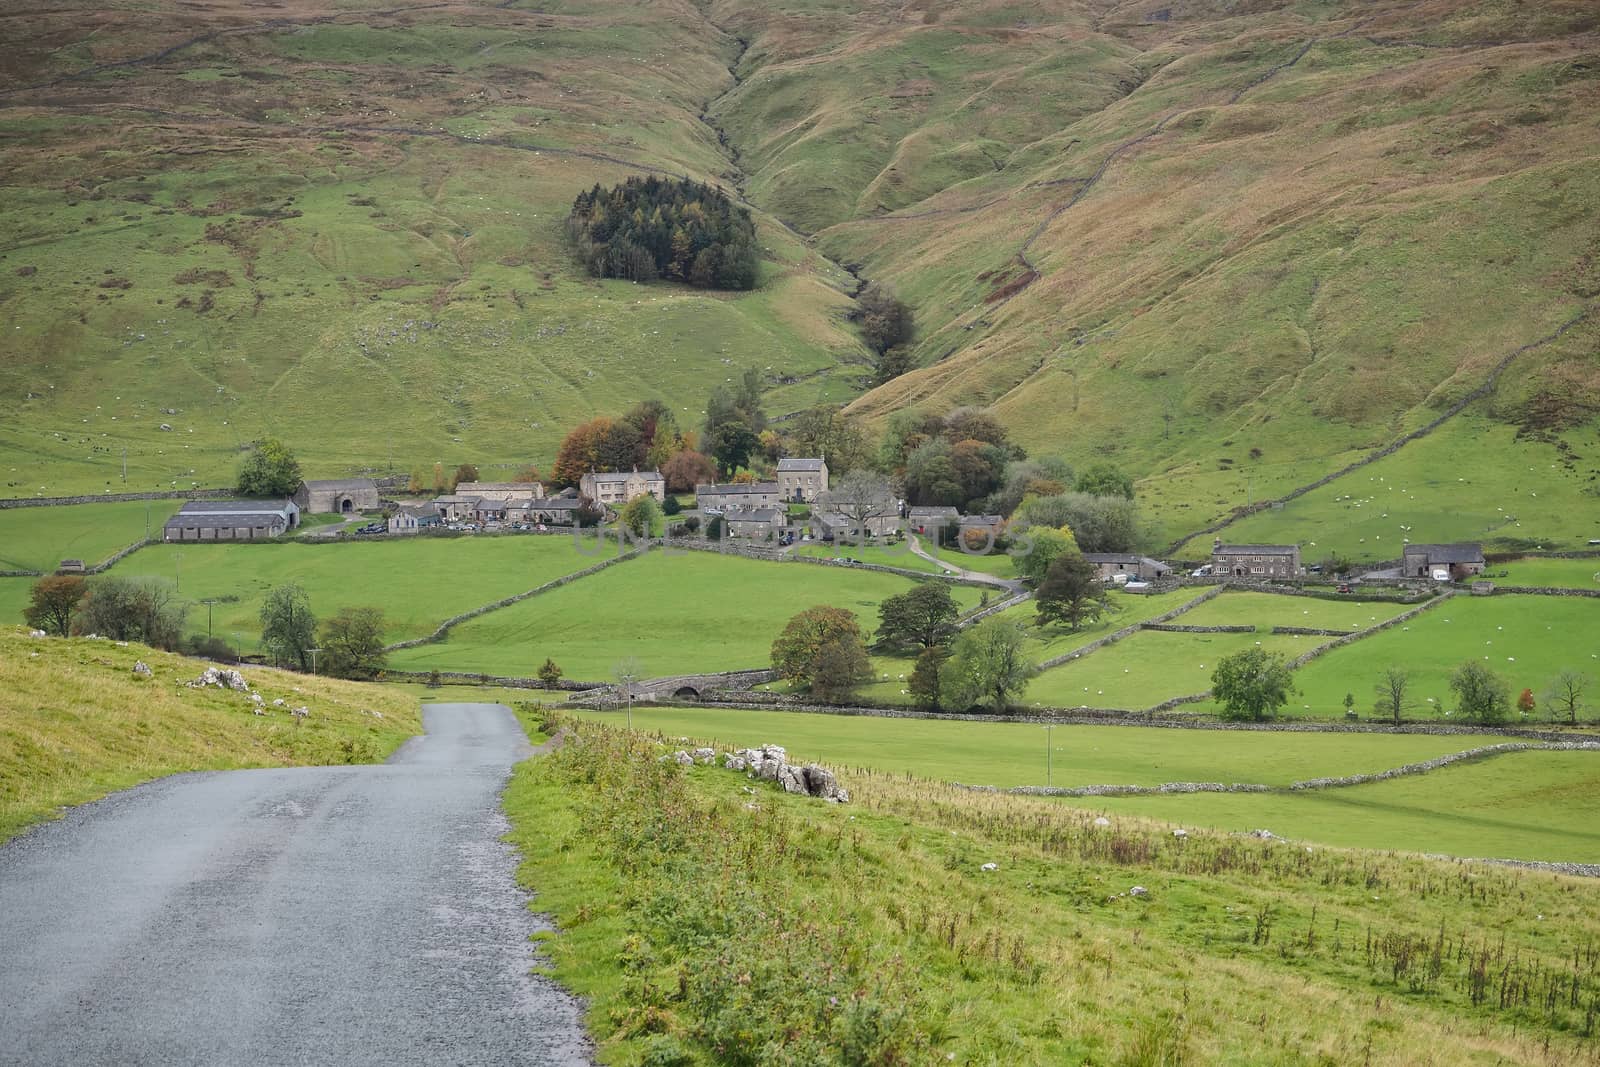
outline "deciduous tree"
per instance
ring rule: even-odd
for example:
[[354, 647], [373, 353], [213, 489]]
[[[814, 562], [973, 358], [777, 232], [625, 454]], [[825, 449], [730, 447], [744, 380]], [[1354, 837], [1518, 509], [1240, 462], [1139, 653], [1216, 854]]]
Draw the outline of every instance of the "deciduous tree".
[[661, 472], [666, 481], [666, 488], [672, 492], [691, 492], [698, 485], [716, 481], [717, 471], [714, 462], [708, 457], [697, 451], [685, 449], [672, 455], [661, 468]]
[[242, 495], [256, 497], [292, 496], [302, 479], [300, 467], [292, 452], [277, 438], [267, 438], [258, 442], [242, 463], [237, 480], [236, 489]]
[[990, 618], [961, 633], [952, 645], [951, 656], [944, 673], [943, 688], [950, 695], [952, 706], [960, 707], [987, 701], [995, 713], [1005, 712], [1014, 696], [1021, 693], [1039, 668], [1025, 653], [1026, 634], [1022, 627], [1011, 619]]
[[1458, 709], [1463, 716], [1477, 722], [1492, 724], [1502, 722], [1508, 717], [1511, 702], [1509, 685], [1496, 674], [1475, 660], [1464, 661], [1453, 673], [1449, 684], [1456, 697]]
[[944, 707], [943, 672], [951, 654], [947, 646], [936, 644], [926, 648], [918, 656], [908, 684], [908, 690], [918, 708], [930, 711], [941, 711]]
[[1376, 713], [1389, 717], [1396, 723], [1401, 721], [1406, 712], [1414, 708], [1415, 703], [1410, 694], [1410, 674], [1404, 668], [1390, 667], [1382, 674], [1375, 686], [1376, 699], [1374, 709]]
[[314, 647], [317, 621], [312, 612], [308, 595], [298, 584], [291, 582], [272, 588], [265, 597], [260, 612], [263, 645], [278, 664], [290, 663], [308, 671], [310, 665], [309, 648]]
[[1120, 496], [1130, 500], [1135, 496], [1132, 478], [1114, 466], [1102, 463], [1092, 466], [1080, 474], [1074, 486], [1077, 492], [1100, 496]]
[[51, 634], [65, 636], [71, 633], [73, 619], [88, 591], [88, 586], [84, 578], [73, 575], [48, 575], [35, 582], [30, 591], [30, 602], [23, 612], [24, 620], [30, 625]]
[[1070, 529], [1033, 526], [1024, 530], [1017, 536], [1010, 553], [1014, 560], [1018, 576], [1035, 584], [1042, 583], [1052, 562], [1063, 554], [1079, 551]]
[[654, 523], [662, 514], [661, 508], [653, 496], [645, 494], [628, 501], [621, 510], [619, 520], [628, 531], [638, 537], [648, 537], [652, 535]]
[[321, 626], [319, 668], [336, 677], [364, 680], [371, 680], [382, 672], [386, 664], [384, 635], [385, 625], [383, 610], [373, 607], [350, 608], [346, 607]]
[[954, 623], [961, 612], [947, 584], [939, 581], [921, 582], [905, 593], [886, 598], [879, 606], [880, 621], [875, 635], [879, 641], [889, 645], [917, 645], [924, 649], [947, 642], [955, 631]]
[[1569, 669], [1559, 673], [1552, 681], [1544, 697], [1544, 702], [1550, 710], [1552, 717], [1575, 726], [1587, 707], [1586, 695], [1589, 687], [1589, 678], [1583, 674]]
[[1214, 669], [1212, 680], [1212, 694], [1223, 706], [1223, 717], [1236, 720], [1263, 721], [1274, 716], [1295, 690], [1289, 668], [1280, 655], [1256, 647], [1223, 658]]
[[820, 605], [805, 610], [792, 617], [772, 646], [771, 657], [774, 668], [783, 678], [799, 686], [810, 686], [817, 659], [825, 645], [836, 640], [852, 640], [865, 647], [861, 631], [855, 615], [848, 610], [824, 605]]
[[880, 283], [871, 283], [858, 296], [858, 308], [855, 315], [859, 322], [865, 341], [874, 352], [881, 354], [895, 347], [907, 344], [914, 337], [915, 329], [912, 308], [897, 297], [892, 288]]
[[119, 578], [101, 578], [91, 583], [87, 597], [78, 611], [74, 623], [75, 633], [92, 633], [119, 640], [136, 641], [166, 650], [178, 650], [181, 646], [185, 609], [165, 584], [155, 581], [137, 581]]

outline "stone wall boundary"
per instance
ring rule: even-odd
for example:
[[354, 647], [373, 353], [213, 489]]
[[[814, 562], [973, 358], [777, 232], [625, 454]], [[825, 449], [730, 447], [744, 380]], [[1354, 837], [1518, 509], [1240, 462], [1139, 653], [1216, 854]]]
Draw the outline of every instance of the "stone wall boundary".
[[1224, 588], [1220, 585], [1209, 588], [1203, 593], [1171, 610], [1155, 617], [1132, 624], [1072, 651], [1046, 660], [1039, 664], [1039, 671], [1047, 670], [1077, 659], [1133, 635], [1150, 624], [1160, 624], [1177, 617], [1220, 595]]
[[1342, 637], [1353, 636], [1355, 631], [1321, 628], [1286, 626], [1273, 626], [1270, 630], [1271, 634], [1277, 635], [1300, 636], [1317, 636]]
[[384, 652], [391, 652], [443, 641], [450, 630], [459, 624], [552, 590], [597, 573], [627, 560], [634, 558], [641, 553], [635, 552], [617, 556], [543, 584], [533, 589], [479, 607], [445, 620], [437, 629], [427, 636], [395, 643], [385, 647]]
[[1173, 554], [1194, 538], [1218, 532], [1242, 518], [1289, 502], [1393, 454], [1407, 444], [1426, 436], [1463, 411], [1472, 403], [1490, 394], [1495, 387], [1501, 374], [1518, 356], [1553, 342], [1587, 319], [1595, 308], [1591, 306], [1585, 308], [1542, 337], [1513, 349], [1492, 367], [1484, 381], [1451, 404], [1433, 420], [1353, 462], [1310, 483], [1298, 487], [1281, 496], [1236, 509], [1222, 520], [1188, 534], [1174, 542], [1167, 549], [1168, 554]]
[[1490, 595], [1529, 595], [1600, 598], [1600, 589], [1588, 589], [1565, 587], [1527, 586], [1504, 586], [1496, 584], [1492, 590]]
[[1406, 622], [1420, 614], [1450, 601], [1456, 594], [1455, 590], [1448, 590], [1392, 618], [1317, 646], [1289, 662], [1290, 669], [1295, 670], [1333, 650], [1366, 638]]
[[24, 498], [0, 498], [0, 510], [36, 507], [62, 506], [150, 500], [190, 500], [211, 499], [230, 496], [234, 490], [221, 488], [180, 491], [160, 491], [110, 494], [86, 494], [74, 496]]
[[1256, 633], [1256, 627], [1252, 625], [1236, 624], [1223, 624], [1204, 626], [1197, 626], [1166, 624], [1147, 622], [1140, 624], [1141, 629], [1157, 632], [1184, 633]]
[[1600, 742], [1528, 743], [1506, 743], [1476, 748], [1377, 772], [1339, 777], [1297, 781], [1285, 786], [1272, 786], [1256, 783], [1174, 782], [1150, 786], [1104, 784], [1070, 787], [1030, 786], [1007, 787], [977, 786], [954, 783], [959, 788], [977, 792], [1012, 795], [1072, 797], [1107, 797], [1213, 793], [1278, 793], [1312, 791], [1349, 787], [1428, 773], [1459, 763], [1482, 760], [1506, 753], [1526, 751], [1600, 751]]

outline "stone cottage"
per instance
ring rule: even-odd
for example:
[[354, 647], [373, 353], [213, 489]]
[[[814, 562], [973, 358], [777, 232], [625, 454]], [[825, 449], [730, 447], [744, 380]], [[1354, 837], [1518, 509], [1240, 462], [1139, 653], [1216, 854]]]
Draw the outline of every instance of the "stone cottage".
[[1213, 576], [1250, 580], [1294, 579], [1303, 575], [1299, 545], [1243, 544], [1227, 545], [1218, 540], [1214, 541], [1212, 564]]
[[829, 472], [825, 460], [820, 458], [796, 458], [780, 458], [777, 467], [777, 482], [781, 499], [786, 502], [813, 503], [819, 495], [829, 489]]

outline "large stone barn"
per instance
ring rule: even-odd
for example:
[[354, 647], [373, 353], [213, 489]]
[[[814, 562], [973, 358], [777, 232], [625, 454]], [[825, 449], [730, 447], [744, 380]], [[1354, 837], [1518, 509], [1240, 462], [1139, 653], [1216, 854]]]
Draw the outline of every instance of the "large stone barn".
[[294, 501], [301, 511], [311, 514], [355, 514], [359, 512], [376, 510], [380, 507], [379, 492], [375, 482], [369, 479], [303, 481], [294, 494]]

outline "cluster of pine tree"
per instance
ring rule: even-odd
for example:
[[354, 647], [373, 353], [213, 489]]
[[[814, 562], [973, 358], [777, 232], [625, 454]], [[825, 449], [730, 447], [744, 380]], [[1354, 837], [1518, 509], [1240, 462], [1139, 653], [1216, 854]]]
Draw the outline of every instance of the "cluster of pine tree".
[[755, 231], [749, 212], [735, 204], [721, 189], [684, 179], [672, 180], [652, 176], [630, 179], [607, 190], [597, 185], [577, 197], [567, 221], [568, 232], [591, 275], [647, 282], [663, 277], [706, 288], [753, 289], [757, 274]]

